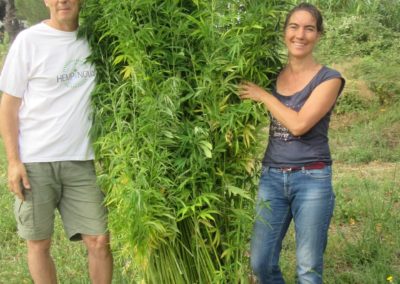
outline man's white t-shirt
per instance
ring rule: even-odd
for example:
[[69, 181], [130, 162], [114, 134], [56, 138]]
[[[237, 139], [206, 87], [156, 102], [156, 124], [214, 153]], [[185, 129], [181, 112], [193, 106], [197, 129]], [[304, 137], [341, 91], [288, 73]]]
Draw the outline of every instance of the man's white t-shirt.
[[89, 132], [91, 127], [90, 96], [95, 84], [95, 67], [85, 61], [90, 54], [90, 49], [86, 40], [77, 38], [77, 32], [66, 32], [55, 29], [44, 23], [40, 23], [23, 31], [17, 36], [8, 53], [0, 78], [0, 90], [8, 94], [22, 99], [19, 115], [19, 146], [21, 161], [25, 163], [36, 162], [47, 162], [73, 160], [92, 160], [94, 156], [89, 137]]

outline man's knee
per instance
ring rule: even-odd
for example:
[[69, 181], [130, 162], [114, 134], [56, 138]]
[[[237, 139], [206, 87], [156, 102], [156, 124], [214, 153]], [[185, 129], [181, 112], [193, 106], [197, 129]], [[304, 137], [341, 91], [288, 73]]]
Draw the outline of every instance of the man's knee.
[[108, 235], [100, 235], [96, 236], [88, 235], [82, 235], [82, 237], [83, 241], [89, 252], [98, 255], [99, 257], [104, 256], [106, 256], [110, 254], [110, 247], [109, 242], [110, 244], [110, 239]]
[[30, 253], [50, 253], [51, 241], [50, 239], [46, 239], [44, 240], [27, 240], [27, 245], [29, 254]]

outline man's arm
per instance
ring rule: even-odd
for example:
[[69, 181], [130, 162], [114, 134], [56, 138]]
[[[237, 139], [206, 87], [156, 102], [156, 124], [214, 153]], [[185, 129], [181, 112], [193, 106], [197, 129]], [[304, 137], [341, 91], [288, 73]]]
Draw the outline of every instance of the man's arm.
[[30, 186], [25, 167], [20, 159], [19, 152], [18, 136], [19, 128], [19, 108], [21, 104], [21, 99], [7, 94], [3, 93], [0, 106], [0, 128], [7, 155], [8, 165], [8, 182], [10, 191], [17, 195], [22, 200], [24, 200], [23, 190], [21, 186], [21, 181], [25, 189], [30, 189]]

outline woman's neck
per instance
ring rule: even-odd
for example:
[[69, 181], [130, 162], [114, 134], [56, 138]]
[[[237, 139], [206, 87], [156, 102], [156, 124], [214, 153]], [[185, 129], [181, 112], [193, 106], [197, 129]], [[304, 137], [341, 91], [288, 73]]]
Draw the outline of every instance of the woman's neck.
[[321, 65], [311, 56], [310, 57], [298, 59], [299, 58], [291, 58], [289, 57], [288, 63], [286, 67], [292, 74], [297, 74], [303, 72], [307, 70], [313, 70]]

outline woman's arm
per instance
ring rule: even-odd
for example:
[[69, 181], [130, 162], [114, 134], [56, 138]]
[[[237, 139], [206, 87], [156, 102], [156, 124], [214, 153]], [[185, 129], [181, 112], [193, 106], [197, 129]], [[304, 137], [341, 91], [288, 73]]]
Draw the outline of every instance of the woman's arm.
[[281, 123], [289, 130], [292, 135], [297, 136], [301, 136], [307, 132], [331, 109], [335, 102], [339, 93], [342, 83], [340, 78], [333, 78], [322, 83], [316, 87], [300, 110], [296, 111], [286, 106], [269, 93], [260, 87], [252, 83], [247, 82], [240, 85], [239, 88], [239, 94], [241, 99], [249, 99], [258, 102], [262, 102], [268, 111]]

